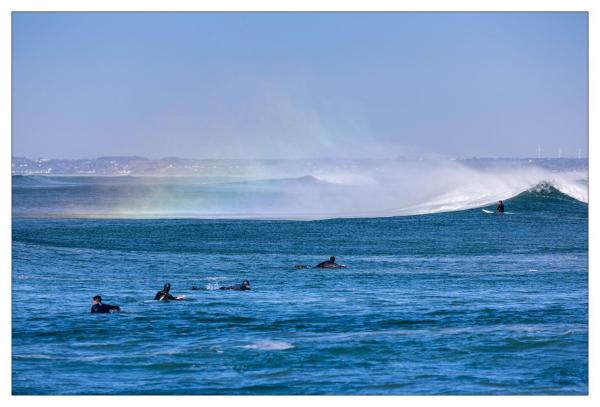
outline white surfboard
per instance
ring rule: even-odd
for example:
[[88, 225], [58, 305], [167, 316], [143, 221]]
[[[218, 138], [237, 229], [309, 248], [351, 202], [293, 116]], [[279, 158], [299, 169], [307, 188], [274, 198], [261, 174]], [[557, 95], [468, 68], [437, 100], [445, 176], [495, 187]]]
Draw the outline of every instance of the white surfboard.
[[[499, 212], [491, 211], [486, 209], [482, 209], [482, 213], [483, 212], [487, 214], [496, 214]], [[509, 214], [514, 214], [514, 212], [507, 212], [509, 211], [502, 213], [506, 215]]]

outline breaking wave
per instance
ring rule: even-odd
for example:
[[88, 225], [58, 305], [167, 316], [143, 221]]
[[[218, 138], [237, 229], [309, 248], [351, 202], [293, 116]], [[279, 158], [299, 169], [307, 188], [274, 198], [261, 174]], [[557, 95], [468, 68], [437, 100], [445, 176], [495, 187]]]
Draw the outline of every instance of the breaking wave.
[[[412, 161], [408, 162], [385, 162], [356, 167], [328, 168], [300, 168], [294, 173], [270, 173], [266, 176], [228, 182], [173, 177], [152, 182], [152, 178], [122, 177], [118, 179], [77, 177], [72, 180], [67, 177], [13, 177], [13, 216], [36, 217], [149, 218], [187, 218], [294, 219], [310, 220], [336, 218], [403, 216], [463, 210], [491, 205], [501, 199], [508, 200], [528, 191], [543, 193], [550, 188], [583, 203], [588, 203], [587, 171], [553, 171], [545, 168], [502, 165], [475, 168], [453, 161]], [[59, 186], [70, 185], [70, 188], [54, 188]]]

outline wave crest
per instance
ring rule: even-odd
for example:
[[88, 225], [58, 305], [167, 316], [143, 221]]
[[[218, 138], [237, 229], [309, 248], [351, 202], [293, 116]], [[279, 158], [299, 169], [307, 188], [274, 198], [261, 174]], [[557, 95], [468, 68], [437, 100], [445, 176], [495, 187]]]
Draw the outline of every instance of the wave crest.
[[580, 180], [579, 182], [571, 183], [545, 181], [541, 182], [534, 187], [529, 189], [528, 192], [545, 195], [549, 195], [556, 194], [557, 192], [581, 202], [588, 203], [588, 199], [587, 182], [584, 180]]

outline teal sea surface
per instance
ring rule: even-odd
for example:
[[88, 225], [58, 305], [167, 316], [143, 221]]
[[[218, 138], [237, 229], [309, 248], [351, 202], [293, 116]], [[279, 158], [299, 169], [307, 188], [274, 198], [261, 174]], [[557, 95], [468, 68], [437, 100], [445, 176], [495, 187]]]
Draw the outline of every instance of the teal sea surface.
[[[507, 215], [487, 214], [480, 208], [410, 216], [316, 220], [202, 219], [144, 219], [54, 216], [53, 207], [100, 204], [111, 192], [95, 182], [39, 180], [43, 177], [13, 177], [12, 272], [12, 394], [465, 394], [588, 394], [588, 205], [544, 184], [506, 200]], [[120, 305], [121, 313], [90, 314], [91, 298], [100, 293], [106, 303]], [[168, 281], [174, 295], [186, 295], [185, 301], [157, 302], [152, 297]], [[297, 268], [317, 264], [334, 254], [345, 269]], [[240, 283], [244, 278], [250, 280], [252, 291], [221, 291], [218, 287]]]

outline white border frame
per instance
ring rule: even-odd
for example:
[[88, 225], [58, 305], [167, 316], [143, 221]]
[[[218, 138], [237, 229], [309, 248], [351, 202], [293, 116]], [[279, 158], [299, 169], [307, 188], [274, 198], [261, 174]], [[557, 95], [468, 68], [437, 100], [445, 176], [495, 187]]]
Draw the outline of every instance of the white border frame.
[[[593, 73], [600, 72], [599, 60], [600, 2], [593, 0], [547, 0], [543, 1], [527, 0], [484, 1], [468, 0], [425, 0], [419, 1], [397, 0], [340, 1], [332, 0], [289, 0], [285, 2], [272, 0], [223, 0], [219, 1], [163, 0], [88, 0], [84, 1], [68, 0], [2, 0], [0, 4], [0, 94], [0, 129], [1, 133], [0, 164], [0, 192], [0, 256], [2, 263], [2, 287], [7, 300], [11, 297], [12, 278], [11, 249], [11, 144], [11, 12], [16, 11], [587, 11], [589, 18], [589, 104], [588, 157], [597, 157], [597, 143], [592, 136], [598, 133], [598, 107], [599, 83]], [[203, 396], [199, 399], [192, 396], [12, 396], [11, 310], [6, 301], [0, 315], [3, 328], [0, 338], [0, 400], [5, 404], [25, 405], [29, 403], [66, 406], [78, 406], [84, 403], [108, 403], [112, 405], [125, 405], [132, 402], [154, 405], [166, 403], [191, 405], [199, 403], [212, 405], [235, 404], [270, 406], [288, 405], [299, 406], [307, 403], [323, 405], [341, 402], [353, 405], [372, 403], [392, 406], [400, 402], [418, 406], [441, 402], [446, 406], [478, 406], [482, 404], [499, 406], [507, 403], [521, 405], [542, 403], [546, 406], [580, 405], [599, 404], [598, 351], [591, 345], [600, 343], [598, 316], [598, 277], [594, 275], [594, 265], [598, 263], [598, 230], [595, 224], [596, 217], [593, 208], [598, 200], [595, 178], [600, 162], [589, 160], [589, 271], [589, 396], [348, 396]]]

